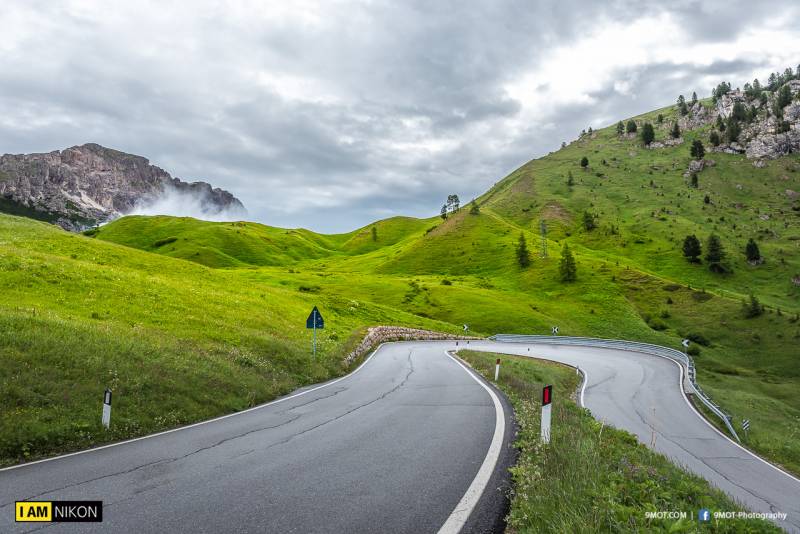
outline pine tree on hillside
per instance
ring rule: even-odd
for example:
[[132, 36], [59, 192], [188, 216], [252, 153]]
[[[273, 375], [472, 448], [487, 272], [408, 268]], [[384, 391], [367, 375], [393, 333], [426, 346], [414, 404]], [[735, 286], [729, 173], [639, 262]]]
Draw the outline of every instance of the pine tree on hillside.
[[692, 173], [691, 178], [691, 182], [690, 180], [691, 187], [696, 188], [700, 187], [699, 186], [698, 181], [698, 176], [696, 173]]
[[746, 118], [746, 111], [744, 105], [740, 102], [735, 102], [731, 112], [731, 117], [738, 122], [744, 121]]
[[469, 213], [472, 215], [479, 215], [480, 213], [480, 208], [474, 198], [471, 202], [471, 205]]
[[527, 244], [523, 233], [520, 233], [518, 244], [516, 250], [517, 262], [521, 268], [527, 268], [530, 264], [531, 260], [530, 257], [530, 253], [527, 247]]
[[576, 280], [577, 276], [577, 269], [575, 259], [567, 243], [565, 243], [562, 253], [559, 268], [561, 280], [565, 282], [571, 282]]
[[641, 135], [642, 140], [645, 146], [649, 146], [654, 140], [655, 134], [653, 126], [647, 121], [643, 126], [642, 130]]
[[716, 121], [716, 127], [720, 132], [724, 132], [726, 128], [725, 123], [722, 118], [721, 115], [718, 115]]
[[708, 239], [706, 250], [707, 250], [705, 258], [709, 265], [709, 269], [714, 272], [723, 273], [727, 271], [727, 267], [723, 264], [726, 256], [720, 237], [715, 234], [711, 234]]
[[759, 248], [757, 244], [751, 237], [745, 247], [745, 254], [748, 262], [752, 264], [756, 264], [761, 263], [761, 256]]
[[697, 103], [698, 101], [697, 93], [695, 92], [692, 93], [691, 104], [693, 105]]
[[757, 317], [763, 314], [764, 310], [763, 306], [759, 301], [754, 295], [750, 295], [749, 302], [743, 303], [744, 313], [746, 318], [752, 318]]
[[685, 115], [688, 114], [688, 110], [685, 99], [683, 95], [679, 95], [678, 99], [677, 100], [677, 106], [679, 111], [681, 115]]
[[376, 225], [371, 227], [371, 232], [372, 240], [376, 242], [378, 239], [378, 233]]
[[709, 136], [709, 141], [711, 145], [715, 147], [720, 145], [720, 137], [718, 133], [716, 131], [712, 131]]
[[696, 160], [702, 160], [705, 154], [705, 150], [703, 145], [700, 140], [693, 140], [690, 150], [690, 155]]
[[664, 119], [663, 114], [658, 113], [657, 120], [656, 119], [657, 124], [662, 124]]
[[571, 188], [573, 187], [575, 183], [573, 175], [570, 170], [569, 172], [568, 170], [567, 185], [570, 189]]
[[619, 121], [616, 126], [616, 131], [617, 135], [622, 135], [624, 131], [624, 126], [622, 122], [623, 121]]
[[447, 204], [443, 205], [440, 211], [440, 215], [443, 220], [446, 220], [448, 216], [447, 211]]
[[587, 231], [591, 231], [597, 227], [595, 217], [594, 215], [587, 211], [584, 211], [583, 216], [583, 223], [584, 227]]
[[726, 133], [726, 137], [729, 143], [736, 142], [741, 132], [741, 129], [739, 124], [732, 116], [728, 118], [726, 127], [725, 131]]
[[670, 135], [673, 139], [677, 139], [681, 137], [681, 132], [677, 121], [675, 121], [671, 130]]
[[589, 163], [589, 161], [587, 157], [585, 156], [584, 155], [580, 161], [580, 166], [585, 169], [588, 167]]
[[693, 234], [686, 237], [683, 244], [683, 255], [692, 263], [699, 263], [699, 258], [702, 253], [701, 241]]
[[635, 121], [631, 119], [627, 122], [626, 127], [626, 132], [629, 133], [635, 133], [637, 130], [637, 125]]
[[784, 85], [778, 93], [777, 98], [777, 107], [782, 109], [791, 103], [792, 98], [791, 91], [789, 85]]

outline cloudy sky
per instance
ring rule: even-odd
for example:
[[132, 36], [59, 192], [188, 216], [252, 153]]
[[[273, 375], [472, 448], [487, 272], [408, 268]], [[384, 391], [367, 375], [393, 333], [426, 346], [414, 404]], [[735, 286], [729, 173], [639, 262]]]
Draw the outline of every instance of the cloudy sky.
[[90, 142], [141, 155], [182, 179], [207, 181], [234, 193], [246, 204], [251, 219], [274, 225], [342, 232], [394, 214], [433, 216], [450, 192], [468, 201], [525, 161], [550, 152], [588, 126], [598, 127], [673, 102], [678, 93], [707, 95], [720, 80], [737, 84], [800, 64], [800, 9], [797, 2], [702, 1], [632, 2], [485, 0], [458, 1], [301, 1], [153, 2], [3, 0], [0, 11], [0, 153], [44, 152]]

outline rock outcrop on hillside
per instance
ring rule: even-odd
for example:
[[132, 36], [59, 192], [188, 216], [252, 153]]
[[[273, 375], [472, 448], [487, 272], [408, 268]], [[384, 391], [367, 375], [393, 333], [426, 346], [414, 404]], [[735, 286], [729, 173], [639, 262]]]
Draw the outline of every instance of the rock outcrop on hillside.
[[172, 193], [194, 197], [205, 213], [213, 214], [231, 210], [245, 211], [242, 203], [230, 193], [203, 182], [188, 183], [173, 177], [162, 169], [151, 164], [146, 158], [106, 148], [96, 144], [86, 144], [47, 153], [0, 156], [0, 210], [25, 215], [55, 223], [68, 230], [78, 231], [93, 225], [117, 218]]
[[732, 115], [735, 104], [739, 103], [748, 108], [754, 108], [757, 112], [751, 123], [742, 123], [742, 129], [737, 142], [723, 143], [716, 147], [711, 147], [710, 151], [737, 154], [744, 154], [749, 158], [757, 161], [777, 158], [793, 152], [800, 151], [800, 99], [800, 80], [790, 80], [783, 86], [788, 86], [793, 99], [787, 106], [783, 107], [783, 119], [788, 125], [788, 131], [781, 131], [781, 124], [772, 111], [776, 98], [776, 92], [766, 92], [768, 98], [764, 104], [758, 99], [749, 97], [739, 89], [732, 90], [719, 96], [714, 107], [707, 107], [698, 102], [689, 108], [689, 113], [679, 119], [680, 130], [691, 130], [709, 125], [714, 125], [720, 116], [724, 121]]

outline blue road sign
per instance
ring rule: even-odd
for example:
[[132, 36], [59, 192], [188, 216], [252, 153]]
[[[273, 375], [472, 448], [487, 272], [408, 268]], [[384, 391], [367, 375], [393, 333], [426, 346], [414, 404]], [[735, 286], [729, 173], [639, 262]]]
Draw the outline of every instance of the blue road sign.
[[324, 329], [324, 320], [316, 306], [315, 305], [313, 309], [308, 317], [306, 323], [306, 327], [309, 329]]

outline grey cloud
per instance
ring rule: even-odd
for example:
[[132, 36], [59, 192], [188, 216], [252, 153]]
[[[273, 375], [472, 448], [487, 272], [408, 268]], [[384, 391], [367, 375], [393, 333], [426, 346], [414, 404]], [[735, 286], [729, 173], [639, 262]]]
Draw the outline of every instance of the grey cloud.
[[[29, 13], [13, 46], [0, 56], [0, 152], [48, 151], [91, 141], [141, 155], [183, 179], [208, 181], [241, 197], [253, 218], [274, 225], [305, 226], [324, 231], [345, 231], [391, 214], [433, 216], [446, 194], [455, 192], [468, 201], [525, 161], [554, 149], [596, 121], [613, 121], [671, 103], [679, 93], [705, 95], [722, 78], [736, 85], [777, 68], [761, 58], [743, 57], [732, 49], [730, 59], [701, 66], [697, 57], [678, 63], [657, 63], [615, 72], [611, 79], [631, 80], [630, 96], [622, 95], [609, 83], [599, 83], [591, 92], [593, 104], [548, 107], [545, 114], [523, 124], [523, 103], [510, 98], [503, 87], [537, 68], [554, 47], [565, 46], [610, 22], [622, 24], [667, 10], [696, 40], [723, 43], [781, 13], [792, 15], [792, 3], [769, 2], [737, 7], [729, 2], [678, 3], [557, 1], [391, 2], [324, 4], [311, 22], [257, 17], [258, 2], [238, 17], [230, 6], [215, 3], [153, 4], [122, 14], [100, 2], [93, 12], [21, 1], [4, 2], [0, 19], [21, 10]], [[320, 94], [292, 95], [259, 83], [258, 75], [312, 79]], [[546, 91], [554, 80], [541, 79], [536, 84]]]

